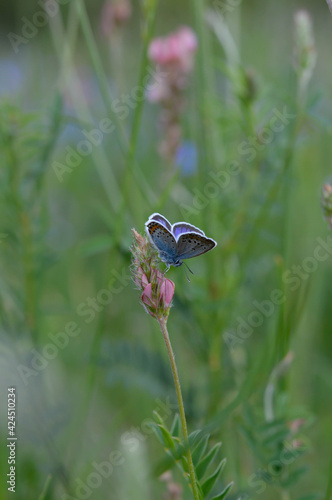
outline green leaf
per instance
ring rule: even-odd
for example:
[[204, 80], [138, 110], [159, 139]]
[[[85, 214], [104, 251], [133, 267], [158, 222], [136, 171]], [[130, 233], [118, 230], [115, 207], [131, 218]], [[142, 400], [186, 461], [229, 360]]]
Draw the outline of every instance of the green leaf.
[[158, 425], [163, 437], [164, 441], [164, 445], [166, 449], [175, 450], [175, 444], [173, 439], [170, 433], [166, 427], [160, 424]]
[[162, 418], [158, 413], [158, 412], [154, 410], [153, 412], [155, 416], [159, 423], [160, 424], [163, 426], [165, 426], [164, 420]]
[[180, 420], [179, 415], [177, 412], [176, 414], [173, 421], [171, 428], [171, 432], [172, 436], [179, 437], [180, 435]]
[[[174, 465], [178, 465], [186, 472], [188, 472], [187, 460], [184, 456], [185, 452], [185, 449], [182, 444], [176, 446], [175, 450], [173, 449], [168, 451], [167, 456], [160, 461], [154, 468], [154, 474], [158, 477], [166, 471], [171, 469]], [[163, 438], [158, 436], [159, 442], [160, 440], [163, 446], [164, 442]], [[160, 432], [159, 426], [157, 431]], [[183, 460], [184, 457], [184, 462]]]
[[172, 436], [166, 426], [161, 416], [155, 411], [153, 413], [158, 421], [157, 426], [163, 438], [163, 443], [166, 449], [172, 449], [172, 450], [176, 448], [175, 443]]
[[199, 463], [202, 456], [204, 455], [207, 448], [208, 442], [210, 435], [211, 434], [207, 434], [207, 435], [202, 437], [198, 442], [192, 453], [192, 456], [193, 462], [195, 466]]
[[158, 425], [153, 423], [150, 423], [150, 427], [152, 428], [155, 433], [157, 438], [164, 447], [164, 441], [163, 436], [160, 429]]
[[188, 475], [189, 473], [189, 468], [188, 464], [187, 457], [183, 455], [181, 458], [181, 462], [183, 471]]
[[280, 419], [276, 419], [272, 422], [267, 422], [261, 425], [257, 429], [259, 433], [266, 433], [270, 434], [275, 432], [275, 431], [285, 427], [286, 425], [286, 420], [283, 418], [278, 418]]
[[284, 448], [282, 451], [277, 453], [273, 459], [278, 460], [287, 465], [290, 464], [294, 463], [297, 459], [305, 453], [306, 453], [307, 449], [305, 448]]
[[198, 440], [196, 441], [198, 435], [201, 434], [202, 431], [200, 430], [196, 430], [189, 434], [188, 439], [190, 447], [193, 448]]
[[261, 443], [262, 446], [265, 447], [281, 443], [282, 442], [289, 436], [289, 429], [283, 429], [280, 430], [269, 436], [264, 440]]
[[221, 446], [221, 443], [216, 443], [213, 447], [209, 452], [201, 461], [197, 466], [196, 469], [196, 474], [199, 481], [203, 478], [209, 466], [213, 461], [217, 453]]
[[298, 468], [291, 472], [287, 478], [281, 482], [282, 485], [287, 488], [294, 485], [299, 479], [300, 477], [308, 471], [309, 467], [305, 466], [303, 466]]
[[226, 458], [224, 458], [219, 464], [217, 468], [213, 474], [206, 479], [206, 480], [202, 485], [202, 490], [205, 496], [211, 491], [219, 475], [224, 467], [226, 463]]
[[210, 500], [220, 500], [224, 499], [232, 487], [234, 483], [233, 480], [232, 482], [228, 484], [224, 490], [216, 496], [215, 496]]

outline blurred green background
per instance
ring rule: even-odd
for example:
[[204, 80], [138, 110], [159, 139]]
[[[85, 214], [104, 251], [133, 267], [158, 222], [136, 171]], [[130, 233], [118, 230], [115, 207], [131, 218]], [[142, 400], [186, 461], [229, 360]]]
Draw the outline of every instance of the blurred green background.
[[[231, 481], [235, 482], [228, 499], [332, 499], [331, 422], [332, 367], [331, 258], [314, 263], [295, 289], [282, 278], [287, 271], [294, 277], [294, 266], [301, 266], [332, 233], [321, 209], [321, 189], [331, 174], [332, 76], [331, 65], [332, 19], [325, 1], [234, 1], [225, 2], [132, 0], [132, 16], [107, 39], [101, 31], [102, 2], [70, 1], [28, 40], [13, 50], [8, 33], [22, 34], [22, 27], [41, 7], [34, 1], [17, 1], [1, 4], [0, 88], [1, 318], [1, 428], [0, 465], [2, 473], [0, 499], [15, 495], [7, 490], [7, 387], [16, 386], [17, 404], [16, 499], [172, 499], [155, 470], [165, 453], [148, 425], [155, 409], [164, 415], [169, 427], [176, 412], [173, 381], [162, 336], [155, 321], [144, 312], [130, 276], [132, 227], [143, 234], [144, 224], [152, 212], [160, 212], [173, 223], [183, 219], [199, 227], [219, 243], [215, 251], [189, 262], [194, 274], [189, 285], [182, 268], [172, 268], [166, 276], [175, 282], [175, 297], [168, 324], [182, 384], [189, 430], [201, 429], [211, 433], [211, 445], [222, 440], [221, 454], [228, 462], [218, 481], [219, 491]], [[124, 119], [114, 117], [113, 102], [130, 94], [151, 67], [144, 55], [150, 38], [167, 34], [185, 23], [198, 34], [199, 47], [181, 118], [183, 138], [197, 157], [187, 172], [183, 165], [167, 164], [158, 154], [157, 146], [162, 134], [159, 121], [160, 106], [143, 100], [134, 103]], [[311, 15], [317, 61], [304, 94], [299, 93], [301, 69], [296, 70], [294, 13], [303, 8]], [[54, 162], [65, 164], [67, 153], [106, 117], [112, 120], [116, 128], [59, 179]], [[266, 146], [256, 151], [252, 162], [239, 153], [239, 146], [267, 126], [274, 112], [285, 110], [295, 116]], [[243, 339], [237, 328], [276, 289], [286, 298]], [[211, 196], [203, 193], [212, 173], [224, 172], [231, 161], [239, 161], [241, 172]], [[286, 441], [303, 450], [298, 458], [275, 468], [273, 464]], [[88, 477], [113, 453], [114, 462], [108, 476], [88, 488]], [[228, 5], [223, 26], [217, 15], [212, 16], [219, 28], [219, 40], [205, 14], [219, 9]], [[190, 489], [175, 466], [173, 480], [183, 487], [182, 499], [191, 499]], [[280, 364], [291, 351], [294, 360], [283, 370]], [[267, 408], [272, 387], [273, 418], [268, 418]], [[194, 203], [199, 192], [204, 198], [200, 207]]]

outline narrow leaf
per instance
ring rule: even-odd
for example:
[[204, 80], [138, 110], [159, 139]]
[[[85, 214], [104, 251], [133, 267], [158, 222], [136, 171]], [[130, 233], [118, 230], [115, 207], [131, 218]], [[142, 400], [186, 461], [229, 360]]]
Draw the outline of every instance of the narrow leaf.
[[160, 424], [165, 427], [165, 425], [164, 421], [160, 415], [159, 415], [157, 411], [154, 410], [153, 412], [156, 417], [157, 421], [158, 419], [159, 424]]
[[196, 474], [199, 481], [203, 478], [209, 466], [213, 461], [214, 460], [217, 453], [221, 446], [221, 443], [217, 443], [201, 461], [196, 467]]
[[[185, 450], [182, 444], [177, 446], [175, 450], [173, 449], [168, 451], [166, 457], [155, 466], [154, 470], [154, 474], [158, 477], [165, 472], [170, 469], [175, 465], [177, 465], [186, 472], [188, 471], [187, 460], [183, 461]], [[162, 441], [162, 445], [164, 445], [163, 439], [161, 436]]]
[[180, 435], [180, 422], [179, 415], [177, 412], [176, 414], [173, 421], [171, 428], [171, 432], [172, 436], [179, 437]]
[[159, 440], [163, 447], [164, 445], [165, 447], [164, 439], [162, 434], [158, 425], [153, 423], [150, 423], [150, 425], [156, 435], [157, 439]]
[[202, 431], [200, 430], [196, 430], [189, 434], [188, 439], [190, 447], [192, 448], [198, 440], [197, 439], [197, 435], [198, 437], [200, 433], [201, 434]]
[[213, 474], [206, 479], [206, 480], [202, 485], [202, 490], [205, 496], [211, 491], [219, 475], [224, 467], [226, 463], [226, 458], [224, 458], [219, 464], [217, 468]]
[[232, 482], [228, 484], [224, 490], [218, 495], [213, 497], [211, 500], [220, 500], [224, 499], [232, 487], [234, 483], [233, 480]]
[[167, 428], [160, 424], [159, 423], [159, 428], [162, 434], [164, 441], [165, 447], [172, 450], [174, 449], [175, 451], [175, 444], [173, 439], [170, 433]]
[[207, 447], [210, 434], [206, 434], [208, 435], [202, 437], [194, 449], [192, 455], [193, 462], [195, 466], [198, 464], [202, 456], [205, 454]]

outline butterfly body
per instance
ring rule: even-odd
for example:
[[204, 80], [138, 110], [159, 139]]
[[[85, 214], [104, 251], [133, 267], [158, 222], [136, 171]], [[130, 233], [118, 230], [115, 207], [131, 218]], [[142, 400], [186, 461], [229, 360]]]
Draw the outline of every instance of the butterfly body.
[[151, 241], [157, 250], [160, 258], [168, 267], [172, 265], [175, 267], [181, 266], [184, 260], [203, 254], [214, 248], [218, 244], [212, 239], [206, 237], [204, 232], [198, 228], [190, 224], [183, 222], [178, 222], [172, 226], [167, 219], [158, 213], [153, 213], [145, 224], [147, 233]]

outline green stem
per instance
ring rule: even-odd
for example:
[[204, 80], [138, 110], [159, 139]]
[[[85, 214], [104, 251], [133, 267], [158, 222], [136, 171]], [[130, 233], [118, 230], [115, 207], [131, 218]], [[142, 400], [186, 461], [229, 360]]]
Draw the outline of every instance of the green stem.
[[[122, 155], [126, 158], [127, 152], [131, 147], [124, 124], [116, 112], [113, 108], [114, 101], [112, 98], [108, 87], [107, 78], [93, 33], [84, 1], [80, 0], [76, 0], [75, 5], [78, 18], [80, 22], [93, 69], [95, 71], [101, 94], [107, 112], [113, 121], [118, 132], [117, 137], [118, 142]], [[155, 202], [154, 193], [151, 189], [139, 164], [135, 161], [135, 165], [129, 164], [130, 171], [142, 193], [143, 198], [148, 201], [151, 205]], [[134, 155], [132, 160], [134, 163]]]
[[[145, 99], [144, 99], [137, 102], [134, 112], [128, 149], [127, 152], [125, 164], [125, 171], [122, 186], [123, 200], [119, 212], [118, 221], [115, 230], [115, 241], [119, 244], [126, 212], [125, 211], [126, 207], [129, 207], [131, 201], [130, 192], [130, 183], [131, 179], [135, 180], [135, 176], [134, 172], [136, 171], [135, 160], [143, 110]], [[146, 20], [145, 35], [143, 38], [143, 43], [139, 73], [138, 88], [139, 88], [145, 91], [146, 84], [144, 83], [148, 73], [148, 67], [149, 63], [148, 56], [148, 47], [153, 35], [156, 15], [156, 11], [158, 2], [156, 1]], [[133, 216], [138, 208], [132, 210]], [[147, 194], [149, 191], [151, 187], [147, 186]], [[142, 175], [140, 179], [144, 179]], [[151, 194], [147, 201], [151, 198]]]
[[[62, 19], [60, 15], [53, 17], [50, 21], [50, 29], [56, 53], [58, 57], [60, 66], [59, 85], [61, 89], [63, 84], [65, 89], [69, 90], [75, 112], [79, 120], [86, 123], [89, 127], [93, 122], [93, 118], [90, 112], [87, 104], [77, 75], [73, 64], [74, 52], [76, 40], [77, 25], [74, 11], [75, 3], [70, 4], [69, 21], [69, 26], [66, 32], [64, 29]], [[99, 148], [94, 148], [92, 152], [93, 160], [111, 206], [114, 211], [117, 211], [121, 198], [121, 192], [114, 172], [110, 165], [109, 159], [105, 152], [103, 144]]]
[[195, 500], [200, 500], [194, 467], [190, 449], [189, 445], [187, 425], [186, 420], [184, 407], [180, 383], [175, 358], [169, 336], [167, 328], [166, 319], [163, 317], [159, 317], [158, 320], [164, 339], [166, 346], [170, 362], [174, 380], [178, 403], [180, 413], [180, 417], [182, 430], [186, 452], [187, 459], [189, 468], [189, 473], [193, 492]]
[[82, 0], [76, 0], [75, 4], [77, 15], [81, 25], [86, 44], [93, 68], [96, 74], [97, 79], [102, 97], [109, 116], [111, 116], [115, 123], [119, 132], [118, 140], [121, 151], [124, 155], [128, 145], [128, 139], [123, 124], [116, 113], [113, 109], [112, 101], [107, 83], [107, 79], [101, 60], [91, 27], [85, 4]]
[[26, 309], [26, 322], [28, 327], [35, 342], [37, 343], [36, 318], [36, 292], [35, 279], [34, 262], [32, 246], [31, 226], [28, 214], [22, 209], [20, 214], [20, 218], [22, 237], [23, 256], [24, 276], [25, 299]]

